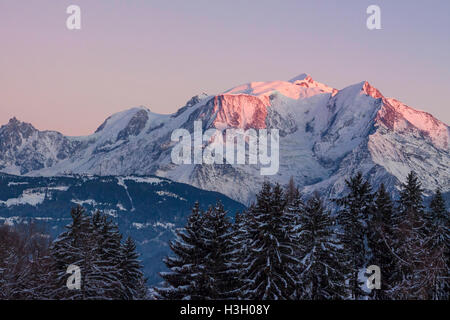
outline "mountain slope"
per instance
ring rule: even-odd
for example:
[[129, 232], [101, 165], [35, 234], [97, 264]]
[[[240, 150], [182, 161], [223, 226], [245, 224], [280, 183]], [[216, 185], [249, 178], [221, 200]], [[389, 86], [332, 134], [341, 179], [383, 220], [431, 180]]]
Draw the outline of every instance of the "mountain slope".
[[[394, 192], [410, 170], [415, 170], [428, 193], [439, 187], [444, 192], [450, 192], [450, 178], [449, 127], [429, 114], [409, 107], [394, 99], [385, 97], [366, 81], [338, 90], [313, 80], [310, 76], [303, 74], [288, 81], [256, 82], [242, 85], [215, 96], [197, 95], [174, 115], [158, 115], [144, 108], [134, 108], [112, 116], [105, 121], [94, 134], [86, 137], [64, 137], [50, 132], [38, 132], [27, 138], [10, 124], [0, 128], [0, 170], [8, 173], [49, 176], [70, 173], [105, 175], [153, 174], [193, 185], [203, 189], [217, 191], [243, 203], [251, 202], [259, 185], [266, 177], [260, 175], [260, 165], [176, 165], [171, 162], [171, 149], [176, 144], [169, 139], [174, 129], [183, 128], [193, 132], [194, 121], [202, 120], [203, 128], [280, 129], [280, 171], [269, 179], [285, 184], [292, 175], [306, 194], [318, 189], [330, 196], [335, 196], [343, 191], [345, 178], [360, 171], [376, 186], [383, 182]], [[207, 141], [205, 145], [219, 142]]]
[[13, 224], [17, 222], [32, 219], [43, 224], [52, 235], [56, 236], [64, 230], [64, 226], [71, 222], [70, 209], [77, 205], [81, 205], [89, 211], [101, 210], [117, 223], [124, 237], [130, 235], [137, 243], [137, 248], [143, 262], [145, 274], [149, 279], [149, 284], [155, 284], [161, 280], [157, 273], [165, 269], [161, 259], [170, 253], [168, 241], [174, 239], [176, 229], [184, 226], [186, 218], [197, 199], [203, 209], [219, 200], [223, 203], [231, 216], [238, 210], [243, 210], [244, 206], [218, 193], [201, 190], [191, 186], [152, 176], [106, 176], [102, 177], [94, 176], [36, 177], [28, 177], [0, 174], [0, 223]]

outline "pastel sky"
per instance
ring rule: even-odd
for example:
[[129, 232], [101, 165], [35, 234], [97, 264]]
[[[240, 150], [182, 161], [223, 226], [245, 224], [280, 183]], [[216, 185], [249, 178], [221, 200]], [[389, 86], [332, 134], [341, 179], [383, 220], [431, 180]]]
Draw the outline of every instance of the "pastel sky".
[[[83, 135], [91, 133], [111, 114], [135, 106], [144, 105], [156, 113], [173, 113], [194, 95], [203, 92], [215, 94], [249, 81], [287, 80], [301, 73], [309, 73], [314, 79], [339, 89], [366, 79], [385, 95], [397, 98], [412, 107], [430, 112], [445, 123], [450, 123], [449, 89], [450, 85], [450, 1], [370, 0], [323, 1], [255, 0], [159, 0], [57, 0], [0, 0], [0, 124], [4, 124], [13, 116], [33, 124], [39, 129], [57, 130], [67, 135]], [[69, 31], [66, 27], [66, 8], [71, 4], [80, 5], [82, 12], [82, 31]], [[369, 31], [366, 27], [366, 9], [371, 3], [381, 6], [382, 30]]]

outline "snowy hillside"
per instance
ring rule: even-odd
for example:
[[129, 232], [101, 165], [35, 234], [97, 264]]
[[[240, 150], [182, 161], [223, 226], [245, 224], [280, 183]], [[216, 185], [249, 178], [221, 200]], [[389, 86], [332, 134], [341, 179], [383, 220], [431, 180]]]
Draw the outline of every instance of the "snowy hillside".
[[40, 176], [51, 176], [65, 174], [126, 175], [135, 174], [146, 175], [151, 174], [190, 184], [203, 189], [217, 191], [246, 204], [252, 200], [261, 182], [268, 177], [260, 176], [259, 165], [173, 165], [170, 155], [174, 143], [170, 138], [172, 131], [183, 127], [192, 133], [195, 120], [203, 120], [204, 129], [215, 128], [222, 130], [229, 128], [275, 128], [280, 130], [280, 171], [269, 179], [285, 184], [292, 175], [306, 194], [318, 189], [330, 196], [338, 195], [344, 189], [344, 179], [360, 171], [376, 186], [383, 182], [394, 192], [410, 170], [415, 170], [428, 193], [439, 187], [444, 192], [450, 192], [450, 131], [448, 125], [436, 119], [432, 115], [409, 107], [394, 99], [384, 97], [378, 90], [365, 81], [339, 90], [313, 80], [310, 76], [303, 74], [288, 81], [254, 82], [238, 86], [218, 95], [212, 96], [203, 95], [194, 97], [176, 113], [171, 115], [156, 114], [143, 107], [130, 109], [109, 117], [92, 135], [84, 137], [66, 137], [55, 132], [41, 132], [26, 124], [14, 119], [0, 129], [0, 171], [13, 174]]
[[149, 280], [149, 284], [154, 284], [160, 281], [157, 273], [165, 269], [161, 259], [169, 253], [168, 241], [174, 239], [176, 229], [184, 226], [186, 218], [195, 202], [199, 200], [202, 208], [206, 210], [208, 205], [220, 200], [232, 216], [238, 210], [242, 210], [244, 206], [218, 193], [200, 190], [191, 186], [152, 176], [106, 176], [102, 177], [92, 176], [38, 177], [28, 177], [0, 174], [0, 224], [13, 224], [31, 219], [44, 224], [46, 231], [55, 236], [64, 231], [64, 227], [71, 222], [70, 209], [80, 204], [90, 212], [100, 210], [117, 223], [123, 235], [132, 237], [137, 243], [137, 247], [145, 268], [145, 273]]

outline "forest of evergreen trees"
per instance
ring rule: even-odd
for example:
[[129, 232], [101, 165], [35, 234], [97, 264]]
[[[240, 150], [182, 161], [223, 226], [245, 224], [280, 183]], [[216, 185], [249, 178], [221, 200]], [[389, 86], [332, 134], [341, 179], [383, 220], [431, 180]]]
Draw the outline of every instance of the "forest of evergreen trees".
[[[157, 299], [247, 299], [251, 300], [272, 299], [301, 299], [312, 300], [335, 299], [375, 299], [379, 300], [418, 299], [448, 300], [449, 296], [449, 242], [449, 217], [441, 192], [437, 190], [428, 209], [423, 204], [423, 190], [415, 173], [411, 171], [401, 188], [399, 199], [393, 201], [383, 185], [375, 192], [360, 173], [346, 181], [347, 193], [339, 199], [324, 199], [318, 194], [304, 200], [292, 180], [286, 188], [266, 182], [257, 196], [257, 200], [247, 211], [237, 214], [232, 222], [220, 202], [203, 212], [196, 203], [184, 229], [179, 231], [177, 239], [169, 243], [173, 254], [164, 260], [169, 270], [160, 274], [164, 283], [155, 289]], [[375, 289], [369, 292], [363, 290], [360, 272], [370, 265], [378, 265], [381, 270], [381, 289]], [[328, 210], [325, 203], [334, 203], [333, 210]]]
[[[0, 300], [10, 299], [15, 300], [50, 299], [87, 300], [91, 299], [126, 300], [147, 299], [147, 289], [146, 284], [133, 240], [129, 238], [124, 241], [115, 224], [99, 212], [89, 215], [79, 206], [71, 211], [72, 223], [66, 227], [66, 231], [59, 235], [55, 241], [51, 242], [48, 235], [44, 233], [33, 223], [21, 224], [13, 227], [4, 225], [0, 227]], [[81, 290], [69, 290], [66, 284], [69, 277], [67, 271], [68, 265], [77, 265], [81, 271]]]

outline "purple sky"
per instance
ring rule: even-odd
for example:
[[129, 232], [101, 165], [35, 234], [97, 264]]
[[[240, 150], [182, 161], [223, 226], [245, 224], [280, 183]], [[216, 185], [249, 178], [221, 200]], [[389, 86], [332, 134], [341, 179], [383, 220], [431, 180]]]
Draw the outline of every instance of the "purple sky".
[[[366, 79], [385, 95], [397, 98], [412, 107], [430, 112], [444, 122], [450, 123], [450, 106], [448, 100], [450, 81], [449, 1], [366, 0], [326, 1], [269, 1], [167, 0], [163, 1], [139, 0], [116, 1], [108, 0], [32, 0], [28, 1], [0, 0], [0, 125], [13, 116], [33, 124], [39, 129], [52, 129], [71, 135], [91, 134], [111, 114], [133, 106], [145, 105], [154, 112], [173, 113], [194, 95], [203, 92], [213, 94], [250, 81], [287, 80], [301, 73], [309, 73], [314, 79], [339, 89]], [[66, 30], [66, 7], [75, 3], [82, 8], [82, 31]], [[382, 30], [369, 31], [366, 27], [366, 7], [377, 3], [382, 9]]]

